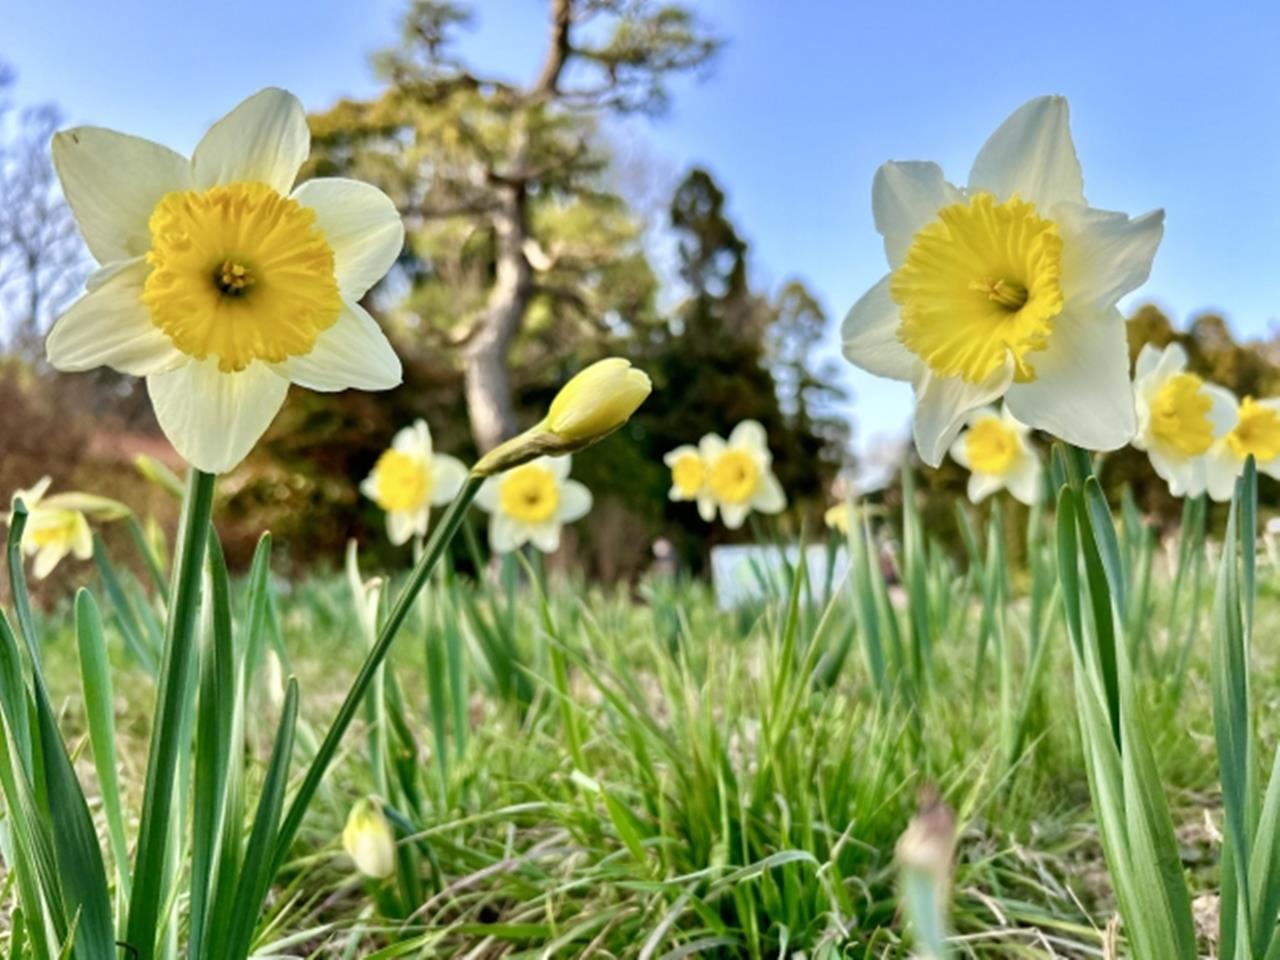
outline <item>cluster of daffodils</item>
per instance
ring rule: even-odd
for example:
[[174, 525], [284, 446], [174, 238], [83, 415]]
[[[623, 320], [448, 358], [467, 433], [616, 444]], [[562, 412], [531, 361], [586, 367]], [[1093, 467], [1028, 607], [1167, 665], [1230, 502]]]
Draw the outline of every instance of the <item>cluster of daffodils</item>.
[[[67, 555], [83, 560], [93, 556], [93, 535], [88, 520], [112, 521], [129, 515], [128, 508], [116, 501], [87, 493], [69, 492], [46, 496], [52, 480], [46, 476], [29, 489], [16, 491], [13, 497], [14, 504], [21, 500], [28, 514], [21, 542], [22, 553], [34, 558], [33, 573], [39, 579], [46, 578]], [[12, 526], [15, 514], [11, 510], [6, 522]]]
[[740, 528], [751, 511], [775, 515], [786, 508], [786, 497], [772, 469], [772, 457], [764, 429], [757, 421], [747, 420], [738, 424], [726, 440], [714, 434], [705, 435], [697, 445], [685, 445], [668, 452], [663, 459], [672, 472], [671, 501], [694, 501], [702, 518], [710, 523], [718, 512], [725, 525], [731, 529]]
[[1229, 501], [1248, 456], [1253, 456], [1260, 471], [1280, 478], [1280, 399], [1256, 400], [1248, 396], [1240, 403], [1230, 391], [1187, 371], [1187, 353], [1175, 342], [1161, 349], [1147, 344], [1140, 353], [1135, 370], [1134, 397], [1139, 427], [1133, 446], [1146, 451], [1154, 470], [1165, 480], [1174, 496], [1196, 496], [1206, 493], [1216, 501]]
[[1280, 401], [1246, 399], [1239, 405], [1230, 393], [1187, 372], [1181, 348], [1144, 349], [1131, 381], [1125, 323], [1116, 303], [1146, 280], [1163, 232], [1162, 210], [1136, 218], [1088, 206], [1064, 98], [1040, 97], [1019, 107], [981, 147], [964, 187], [951, 183], [935, 163], [885, 162], [872, 182], [872, 211], [888, 260], [889, 272], [853, 305], [842, 326], [844, 353], [853, 364], [876, 375], [911, 383], [915, 396], [913, 437], [921, 459], [936, 467], [947, 452], [972, 471], [968, 494], [977, 501], [1002, 488], [1028, 503], [1038, 494], [1040, 466], [1026, 439], [1033, 428], [1087, 449], [1109, 452], [1131, 443], [1148, 452], [1155, 469], [1175, 494], [1227, 499], [1247, 457], [1253, 455], [1262, 471], [1280, 474]]
[[469, 475], [485, 478], [476, 495], [476, 504], [490, 515], [489, 542], [494, 553], [507, 553], [529, 544], [546, 553], [559, 549], [563, 527], [584, 517], [592, 507], [592, 494], [583, 484], [570, 479], [571, 454], [612, 433], [630, 418], [652, 389], [649, 377], [622, 358], [607, 358], [588, 367], [571, 379], [556, 396], [546, 417], [534, 427], [488, 453], [470, 471], [456, 458], [435, 452], [428, 424], [421, 419], [400, 431], [360, 487], [386, 514], [389, 539], [396, 545], [427, 534], [431, 508], [454, 500]]

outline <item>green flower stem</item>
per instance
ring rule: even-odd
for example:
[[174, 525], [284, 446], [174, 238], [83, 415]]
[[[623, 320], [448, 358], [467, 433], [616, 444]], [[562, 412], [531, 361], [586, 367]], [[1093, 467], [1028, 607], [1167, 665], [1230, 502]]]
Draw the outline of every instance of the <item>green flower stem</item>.
[[393, 606], [346, 697], [338, 711], [290, 806], [277, 838], [273, 874], [280, 869], [305, 816], [307, 809], [326, 773], [365, 694], [390, 650], [402, 624], [413, 608], [414, 603], [465, 518], [468, 509], [485, 478], [472, 473], [435, 528]]
[[187, 700], [196, 649], [202, 575], [207, 552], [216, 476], [192, 469], [188, 478], [172, 573], [172, 602], [167, 620], [159, 691], [152, 733], [128, 921], [128, 941], [138, 960], [154, 960], [159, 910], [168, 899], [165, 880], [175, 781], [180, 752], [190, 746], [183, 743], [184, 713], [191, 708]]

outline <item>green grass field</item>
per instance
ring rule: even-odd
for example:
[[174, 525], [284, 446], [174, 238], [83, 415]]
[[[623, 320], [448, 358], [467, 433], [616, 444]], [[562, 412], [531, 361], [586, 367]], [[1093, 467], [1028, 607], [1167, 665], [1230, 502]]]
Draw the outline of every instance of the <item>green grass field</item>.
[[[707, 585], [653, 578], [628, 592], [551, 579], [543, 599], [541, 568], [511, 559], [485, 583], [439, 575], [422, 595], [305, 820], [252, 937], [257, 955], [312, 957], [890, 957], [911, 955], [913, 939], [901, 907], [894, 849], [926, 788], [935, 788], [958, 817], [949, 924], [955, 956], [1088, 958], [1124, 944], [1082, 753], [1070, 649], [1045, 517], [1033, 516], [1025, 570], [1006, 566], [999, 526], [979, 534], [965, 526], [971, 565], [930, 545], [909, 513], [900, 568], [905, 588], [887, 586], [855, 534], [851, 578], [832, 584], [762, 577], [764, 599], [730, 613], [717, 610]], [[1192, 520], [1166, 550], [1131, 514], [1122, 514], [1119, 542], [1133, 591], [1123, 612], [1141, 715], [1158, 767], [1195, 910], [1202, 954], [1213, 949], [1223, 819], [1210, 691], [1211, 592], [1220, 530], [1204, 548]], [[281, 676], [294, 673], [302, 692], [293, 768], [296, 780], [360, 665], [367, 636], [349, 578], [334, 576], [276, 584], [242, 717], [248, 760], [243, 786], [252, 798], [263, 783], [282, 700]], [[129, 574], [118, 573], [131, 616], [102, 597], [110, 658], [121, 817], [130, 822], [140, 807], [156, 681], [128, 648], [154, 649], [160, 613]], [[60, 607], [38, 624], [55, 708], [102, 835], [110, 832], [86, 727], [84, 686], [71, 609]], [[400, 837], [396, 875], [378, 882], [361, 876], [341, 848], [342, 826], [354, 801], [379, 796]], [[1276, 742], [1277, 650], [1265, 641], [1280, 609], [1265, 553], [1259, 561], [1254, 695], [1261, 743]], [[250, 617], [253, 587], [237, 583], [229, 607], [238, 625]], [[184, 940], [188, 903], [175, 902], [176, 942]]]

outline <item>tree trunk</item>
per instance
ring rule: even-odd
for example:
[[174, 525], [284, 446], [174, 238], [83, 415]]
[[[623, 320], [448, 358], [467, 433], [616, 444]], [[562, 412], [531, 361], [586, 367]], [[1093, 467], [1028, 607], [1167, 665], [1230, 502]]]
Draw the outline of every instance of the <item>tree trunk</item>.
[[479, 451], [484, 453], [516, 433], [518, 429], [508, 371], [508, 354], [512, 342], [521, 325], [532, 291], [531, 269], [523, 250], [526, 234], [524, 189], [522, 185], [508, 185], [503, 188], [500, 206], [493, 219], [496, 245], [495, 278], [482, 319], [465, 352], [465, 390], [473, 437]]

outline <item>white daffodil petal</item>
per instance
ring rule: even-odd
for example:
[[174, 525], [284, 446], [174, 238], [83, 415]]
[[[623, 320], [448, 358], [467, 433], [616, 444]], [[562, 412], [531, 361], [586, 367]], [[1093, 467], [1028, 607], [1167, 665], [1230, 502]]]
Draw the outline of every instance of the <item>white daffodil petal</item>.
[[62, 371], [82, 371], [104, 366], [135, 376], [143, 376], [173, 368], [187, 359], [152, 321], [148, 309], [139, 299], [150, 268], [142, 258], [136, 258], [92, 291], [84, 295], [60, 316], [46, 339], [46, 351], [49, 364]]
[[557, 481], [562, 482], [567, 479], [571, 471], [572, 455], [565, 455], [561, 457], [552, 457], [546, 456], [538, 458], [532, 462], [548, 470]]
[[709, 464], [722, 454], [726, 448], [725, 441], [716, 434], [707, 434], [702, 437], [698, 444], [698, 448], [703, 459]]
[[995, 475], [975, 472], [970, 474], [967, 485], [967, 495], [971, 502], [977, 504], [1001, 489], [1004, 485], [1002, 478]]
[[913, 425], [913, 433], [918, 453], [929, 466], [937, 467], [971, 412], [989, 403], [1005, 391], [1012, 377], [1011, 371], [1005, 368], [980, 384], [971, 384], [960, 378], [937, 378], [926, 370], [916, 384], [916, 407]]
[[415, 531], [414, 517], [407, 511], [389, 511], [387, 515], [387, 522], [388, 538], [392, 544], [398, 546], [407, 542]]
[[69, 552], [69, 546], [61, 540], [43, 547], [38, 551], [33, 567], [33, 574], [38, 579], [45, 579]]
[[576, 481], [568, 480], [563, 483], [559, 491], [559, 502], [557, 514], [557, 519], [562, 523], [570, 523], [582, 518], [590, 511], [593, 501], [592, 495], [586, 486]]
[[227, 473], [244, 459], [275, 417], [286, 397], [289, 383], [267, 366], [257, 363], [238, 373], [220, 373], [216, 359], [194, 361], [176, 369], [147, 376], [147, 386], [158, 421], [167, 438], [188, 463], [200, 470], [211, 473]]
[[966, 469], [971, 469], [971, 463], [968, 453], [967, 432], [959, 434], [951, 445], [949, 450], [949, 454], [954, 462]]
[[1213, 427], [1213, 435], [1215, 439], [1222, 438], [1235, 427], [1238, 419], [1238, 404], [1234, 395], [1227, 389], [1212, 383], [1205, 383], [1202, 388], [1209, 397], [1212, 403], [1208, 415]]
[[555, 521], [528, 527], [528, 539], [539, 550], [544, 553], [553, 553], [558, 550], [561, 542], [562, 528], [561, 524]]
[[356, 302], [387, 273], [401, 252], [404, 241], [404, 227], [398, 211], [388, 196], [375, 187], [359, 181], [339, 178], [322, 178], [304, 182], [293, 193], [293, 198], [316, 212], [317, 224], [334, 254], [334, 274], [344, 297]]
[[508, 553], [516, 549], [528, 540], [528, 534], [525, 527], [517, 523], [505, 514], [497, 511], [491, 515], [489, 527], [489, 538], [491, 550], [498, 555]]
[[97, 127], [80, 127], [55, 134], [52, 144], [52, 156], [64, 194], [92, 255], [102, 264], [140, 256], [150, 248], [149, 218], [158, 201], [167, 193], [189, 189], [192, 182], [190, 163], [178, 153], [148, 140]]
[[997, 129], [980, 150], [972, 168], [969, 180], [969, 191], [989, 191], [1000, 200], [1006, 200], [1015, 194], [1036, 204], [1045, 213], [1060, 203], [1084, 203], [1082, 172], [1070, 133], [1067, 100], [1060, 96], [1044, 96], [1031, 100], [1020, 107]]
[[1129, 443], [1136, 431], [1133, 391], [1129, 379], [1127, 336], [1123, 317], [1115, 310], [1102, 314], [1063, 314], [1055, 319], [1048, 349], [1032, 356], [1037, 376], [1032, 382], [1012, 384], [1005, 398], [1010, 411], [1025, 424], [1087, 449], [1101, 451], [1115, 450]]
[[1160, 348], [1151, 343], [1147, 343], [1142, 346], [1134, 368], [1134, 378], [1135, 384], [1147, 377], [1154, 372], [1164, 355]]
[[1243, 468], [1243, 463], [1225, 442], [1219, 441], [1205, 456], [1205, 466], [1206, 488], [1210, 499], [1219, 502], [1228, 502], [1233, 496], [1237, 479]]
[[696, 499], [697, 507], [700, 518], [705, 522], [709, 523], [714, 521], [716, 514], [716, 503], [713, 497], [708, 494], [699, 494]]
[[489, 513], [496, 513], [498, 510], [501, 475], [488, 477], [481, 485], [476, 495], [474, 502], [477, 507]]
[[75, 512], [74, 529], [71, 543], [74, 556], [78, 559], [84, 560], [91, 559], [93, 552], [92, 531], [86, 518], [83, 514]]
[[781, 485], [776, 476], [771, 472], [766, 472], [760, 481], [759, 487], [750, 504], [753, 509], [766, 514], [776, 514], [782, 512], [786, 507], [786, 497]]
[[468, 473], [467, 468], [457, 459], [448, 455], [435, 455], [431, 460], [432, 482], [431, 504], [438, 506], [449, 502], [456, 496], [466, 480]]
[[318, 336], [311, 352], [305, 355], [292, 357], [273, 367], [279, 375], [302, 386], [321, 392], [335, 392], [350, 388], [365, 390], [387, 390], [398, 386], [402, 380], [402, 367], [399, 359], [383, 331], [363, 307], [345, 300], [342, 311], [336, 323]]
[[891, 275], [886, 275], [861, 297], [851, 308], [844, 319], [841, 330], [843, 355], [853, 364], [875, 375], [901, 381], [910, 381], [916, 376], [921, 366], [920, 361], [898, 338], [899, 308], [889, 294]]
[[1148, 452], [1148, 456], [1154, 470], [1168, 484], [1171, 494], [1175, 496], [1197, 496], [1205, 491], [1207, 486], [1207, 468], [1203, 457], [1189, 457], [1178, 454], [1171, 454], [1160, 446], [1154, 446]]
[[915, 161], [901, 162], [890, 161], [882, 165], [875, 174], [872, 190], [872, 209], [876, 228], [884, 238], [886, 256], [891, 266], [896, 267], [901, 263], [916, 233], [935, 218], [940, 208], [962, 201], [962, 192], [946, 180], [940, 167], [936, 163]]
[[728, 439], [728, 447], [742, 449], [757, 453], [761, 452], [768, 453], [767, 433], [762, 425], [754, 420], [744, 420], [735, 426]]
[[721, 504], [720, 507], [722, 520], [727, 528], [736, 530], [742, 526], [749, 512], [749, 508], [745, 505], [731, 504]]
[[1157, 210], [1133, 220], [1123, 213], [1098, 210], [1075, 204], [1064, 204], [1055, 210], [1054, 215], [1063, 237], [1062, 252], [1062, 289], [1070, 303], [1097, 309], [1109, 309], [1123, 296], [1139, 287], [1147, 280], [1156, 251], [1163, 235], [1164, 211]]
[[1039, 459], [1032, 452], [1028, 451], [1023, 454], [1004, 480], [1005, 486], [1013, 497], [1024, 504], [1031, 506], [1040, 498], [1042, 469]]
[[197, 145], [192, 158], [192, 168], [195, 184], [199, 188], [243, 182], [262, 182], [284, 195], [290, 192], [298, 171], [307, 158], [310, 147], [310, 136], [304, 109], [296, 97], [281, 88], [266, 88], [245, 100], [212, 126]]

